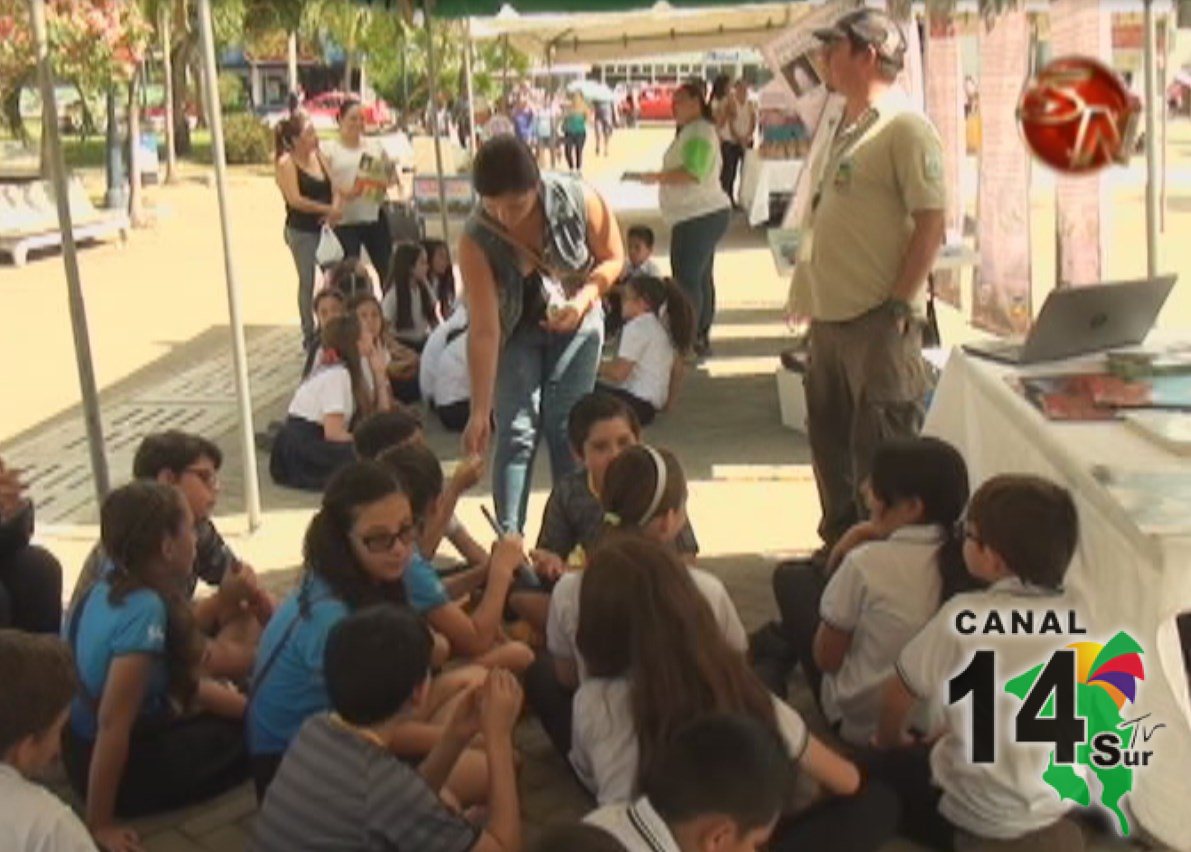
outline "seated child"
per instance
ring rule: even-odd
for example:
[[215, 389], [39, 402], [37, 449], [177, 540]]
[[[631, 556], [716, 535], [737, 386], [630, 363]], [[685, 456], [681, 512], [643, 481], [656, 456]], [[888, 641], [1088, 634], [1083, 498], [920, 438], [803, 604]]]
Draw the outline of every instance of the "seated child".
[[[876, 449], [867, 492], [871, 519], [844, 537], [856, 540], [862, 535], [871, 540], [850, 550], [828, 582], [820, 603], [820, 620], [813, 642], [813, 664], [804, 670], [812, 686], [817, 679], [813, 669], [823, 672], [820, 696], [825, 716], [844, 740], [858, 747], [868, 747], [875, 733], [883, 688], [903, 647], [947, 600], [960, 591], [974, 587], [964, 566], [962, 530], [955, 529], [970, 495], [965, 461], [953, 446], [933, 437], [890, 440]], [[918, 729], [929, 731], [929, 719], [919, 718]]]
[[[450, 597], [434, 566], [416, 550], [403, 575], [406, 597], [410, 607], [423, 616], [433, 630], [448, 641], [451, 655], [485, 666], [506, 668], [516, 672], [524, 671], [533, 660], [533, 653], [525, 643], [507, 640], [501, 629], [502, 616], [513, 575], [525, 560], [521, 536], [507, 534], [494, 546], [485, 579], [485, 588], [476, 606], [470, 613]], [[422, 525], [425, 518], [438, 516], [437, 504], [443, 493], [443, 473], [437, 458], [425, 444], [411, 444], [384, 451], [378, 460], [392, 472], [409, 499], [416, 525]]]
[[571, 763], [577, 775], [602, 806], [637, 799], [669, 741], [683, 724], [705, 715], [724, 713], [751, 717], [783, 740], [788, 758], [822, 791], [811, 808], [795, 809], [781, 829], [778, 849], [875, 850], [893, 834], [897, 811], [883, 790], [863, 785], [859, 769], [810, 734], [799, 713], [767, 692], [748, 666], [743, 654], [729, 645], [691, 574], [671, 550], [637, 533], [623, 533], [603, 541], [583, 574], [577, 642], [589, 675], [575, 695]]
[[[995, 690], [995, 762], [977, 763], [972, 760], [971, 723], [972, 699], [948, 703], [948, 682], [970, 663], [977, 648], [995, 651], [997, 670], [1007, 677], [1026, 672], [1049, 658], [1066, 640], [1053, 634], [1033, 635], [961, 634], [956, 628], [957, 613], [970, 611], [979, 626], [997, 612], [1008, 626], [1017, 614], [1031, 614], [1038, 624], [1047, 612], [1057, 612], [1065, 625], [1071, 612], [1086, 629], [1090, 626], [1071, 597], [1063, 592], [1063, 582], [1079, 539], [1078, 514], [1069, 492], [1055, 484], [1032, 475], [1003, 475], [987, 480], [971, 498], [964, 524], [963, 557], [971, 576], [991, 585], [987, 589], [957, 595], [947, 602], [904, 648], [885, 687], [877, 735], [877, 746], [893, 750], [872, 758], [872, 775], [889, 780], [903, 797], [902, 835], [935, 848], [951, 848], [962, 841], [965, 847], [1028, 850], [1078, 850], [1084, 847], [1079, 829], [1065, 817], [1073, 803], [1064, 800], [1044, 781], [1054, 744], [1014, 742], [1014, 719], [1023, 702], [1006, 690]], [[944, 717], [943, 731], [933, 743], [905, 747], [907, 722], [918, 701], [927, 701]], [[1074, 762], [1068, 769], [1079, 777], [1085, 768]]]
[[436, 239], [425, 239], [422, 244], [428, 257], [429, 268], [428, 281], [437, 301], [439, 314], [444, 321], [453, 314], [458, 296], [458, 292], [452, 259], [449, 247], [444, 241]]
[[347, 301], [339, 289], [324, 289], [315, 296], [313, 302], [313, 307], [316, 323], [316, 330], [320, 333], [315, 337], [316, 345], [309, 346], [302, 374], [303, 379], [309, 375], [321, 353], [321, 332], [332, 319], [345, 315], [347, 311], [346, 305]]
[[[419, 619], [405, 607], [369, 606], [340, 621], [327, 638], [324, 667], [331, 712], [312, 715], [304, 724], [286, 755], [265, 799], [257, 823], [256, 838], [259, 851], [341, 850], [406, 849], [424, 852], [473, 850], [499, 852], [521, 848], [520, 814], [511, 734], [519, 715], [522, 694], [514, 676], [502, 670], [492, 671], [480, 688], [467, 691], [449, 717], [442, 738], [416, 768], [394, 754], [394, 743], [404, 725], [417, 717], [416, 708], [426, 702], [430, 688], [431, 637]], [[476, 734], [482, 734], [488, 761], [488, 816], [483, 826], [474, 825], [443, 800], [450, 771]]]
[[[202, 663], [206, 675], [240, 681], [249, 675], [261, 630], [271, 615], [275, 603], [261, 587], [252, 568], [238, 559], [221, 537], [211, 518], [219, 495], [219, 474], [223, 456], [218, 446], [203, 437], [175, 430], [147, 435], [139, 445], [133, 460], [133, 476], [140, 481], [154, 481], [177, 488], [184, 495], [195, 521], [196, 555], [186, 589], [200, 633], [207, 639]], [[98, 543], [86, 560], [71, 598], [71, 610], [101, 577], [109, 576], [115, 565]], [[218, 588], [215, 594], [195, 599], [198, 579]]]
[[388, 276], [384, 284], [383, 312], [398, 340], [420, 353], [430, 333], [440, 323], [436, 300], [429, 283], [429, 265], [426, 251], [419, 243], [403, 243], [395, 246]]
[[418, 401], [417, 380], [419, 365], [419, 354], [396, 340], [384, 320], [380, 302], [370, 293], [362, 293], [352, 298], [347, 306], [360, 322], [363, 333], [361, 356], [364, 377], [373, 401], [372, 411], [387, 411], [394, 407], [393, 400], [407, 404]]
[[34, 509], [32, 501], [25, 496], [26, 486], [17, 470], [9, 469], [0, 459], [0, 628], [11, 627], [32, 632], [57, 634], [61, 628], [62, 606], [62, 568], [56, 557], [42, 547], [31, 544], [34, 528]]
[[625, 321], [615, 357], [600, 364], [598, 390], [620, 396], [633, 408], [642, 426], [650, 425], [658, 411], [666, 408], [676, 384], [675, 369], [692, 347], [694, 338], [694, 317], [687, 297], [672, 279], [661, 279], [637, 276], [622, 284], [622, 310]]
[[[667, 450], [637, 444], [626, 449], [607, 466], [602, 497], [607, 527], [603, 538], [632, 531], [671, 547], [686, 521], [685, 506], [687, 495], [686, 478], [676, 458]], [[570, 750], [572, 695], [587, 674], [576, 645], [582, 572], [569, 572], [559, 579], [551, 595], [545, 636], [551, 669], [545, 673], [537, 663], [526, 678], [527, 696], [553, 743], [564, 757]], [[692, 567], [690, 576], [711, 607], [716, 622], [729, 645], [742, 653], [747, 650], [747, 636], [723, 582], [711, 573]]]
[[[467, 565], [478, 567], [482, 573], [489, 557], [488, 551], [477, 542], [454, 514], [458, 499], [468, 490], [477, 484], [483, 468], [483, 459], [469, 456], [457, 464], [443, 491], [436, 515], [425, 519], [419, 541], [421, 552], [431, 558], [436, 555], [443, 536], [447, 538]], [[417, 413], [413, 408], [375, 414], [363, 420], [354, 431], [354, 439], [357, 455], [361, 458], [374, 460], [387, 449], [412, 443], [425, 444], [425, 436]], [[461, 592], [452, 590], [452, 595], [465, 594], [468, 590]]]
[[95, 852], [96, 847], [86, 829], [72, 810], [51, 792], [30, 779], [44, 772], [58, 758], [62, 731], [68, 719], [75, 683], [71, 654], [67, 646], [54, 636], [37, 636], [12, 630], [0, 630], [0, 680], [4, 685], [4, 694], [0, 702], [0, 848], [10, 852]]
[[627, 852], [655, 852], [659, 849], [693, 852], [711, 849], [755, 850], [766, 847], [791, 792], [794, 772], [783, 741], [768, 726], [746, 715], [707, 715], [682, 726], [664, 747], [649, 775], [643, 779], [640, 796], [635, 800], [608, 805], [588, 815], [584, 822], [613, 834]]
[[[626, 852], [627, 848], [617, 837], [602, 828], [586, 823], [558, 824], [547, 827], [532, 848], [534, 852], [558, 852], [563, 849], [569, 852]], [[643, 847], [649, 852], [651, 847]]]
[[[622, 450], [640, 442], [640, 425], [632, 409], [616, 397], [597, 392], [581, 398], [568, 415], [568, 437], [573, 451], [584, 467], [559, 481], [548, 498], [535, 550], [530, 554], [539, 581], [537, 587], [518, 580], [510, 597], [510, 606], [539, 632], [545, 629], [549, 600], [548, 593], [567, 568], [579, 568], [586, 562], [586, 555], [599, 539], [604, 527], [604, 509], [599, 503], [606, 467]], [[675, 547], [689, 562], [698, 553], [698, 544], [688, 519], [675, 539]]]
[[177, 488], [156, 482], [136, 481], [110, 492], [101, 509], [101, 543], [115, 566], [83, 595], [67, 620], [66, 633], [76, 663], [78, 687], [72, 704], [63, 757], [71, 784], [86, 803], [86, 823], [101, 847], [128, 845], [129, 831], [116, 822], [200, 802], [241, 783], [249, 774], [243, 739], [244, 695], [222, 682], [200, 676], [200, 657], [203, 648], [185, 592], [195, 561], [194, 520], [188, 503]]
[[467, 351], [469, 318], [465, 302], [460, 300], [451, 316], [432, 331], [423, 350], [419, 375], [421, 394], [447, 430], [462, 433], [470, 417], [470, 380]]
[[332, 319], [321, 331], [322, 347], [319, 363], [298, 388], [288, 409], [287, 417], [273, 444], [270, 460], [270, 472], [276, 484], [313, 491], [321, 491], [333, 473], [354, 458], [350, 427], [358, 411], [365, 417], [369, 412], [367, 387], [360, 368], [359, 349], [361, 325], [353, 315]]
[[605, 324], [606, 338], [611, 339], [621, 332], [624, 322], [622, 311], [622, 286], [626, 281], [639, 276], [661, 278], [661, 272], [652, 257], [654, 248], [655, 236], [653, 231], [649, 226], [638, 224], [630, 227], [627, 232], [626, 259], [624, 270], [605, 297]]
[[379, 288], [367, 264], [359, 256], [348, 256], [333, 267], [326, 278], [326, 288], [338, 291], [343, 297], [344, 302], [348, 303], [359, 294], [370, 294], [379, 299], [380, 295]]
[[[415, 551], [416, 528], [409, 499], [388, 469], [375, 462], [361, 461], [344, 466], [328, 483], [320, 508], [310, 522], [303, 542], [304, 566], [298, 588], [285, 598], [262, 636], [252, 680], [253, 698], [247, 714], [248, 744], [258, 796], [262, 798], [286, 750], [306, 719], [329, 708], [323, 655], [329, 631], [353, 611], [372, 604], [402, 605], [407, 602], [402, 577]], [[403, 753], [424, 756], [441, 735], [441, 719], [459, 693], [482, 678], [485, 670], [473, 667], [460, 669], [436, 678], [424, 707], [427, 723], [402, 740]], [[483, 755], [470, 749], [452, 776], [451, 786], [460, 799], [472, 804], [485, 788]]]

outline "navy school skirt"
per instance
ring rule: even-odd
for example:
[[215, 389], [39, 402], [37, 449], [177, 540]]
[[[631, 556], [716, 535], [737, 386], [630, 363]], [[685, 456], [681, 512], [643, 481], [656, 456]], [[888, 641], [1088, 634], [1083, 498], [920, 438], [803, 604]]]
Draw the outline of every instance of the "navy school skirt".
[[333, 442], [325, 439], [322, 425], [292, 415], [287, 417], [273, 443], [270, 460], [270, 474], [277, 484], [299, 489], [321, 492], [332, 475], [341, 467], [355, 460], [354, 444], [350, 443]]

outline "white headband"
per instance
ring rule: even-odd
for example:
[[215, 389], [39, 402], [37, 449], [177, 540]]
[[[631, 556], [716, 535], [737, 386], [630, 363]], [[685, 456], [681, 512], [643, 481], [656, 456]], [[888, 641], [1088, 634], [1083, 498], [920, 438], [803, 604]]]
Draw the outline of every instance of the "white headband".
[[640, 527], [646, 526], [653, 517], [660, 505], [667, 483], [667, 467], [664, 459], [656, 449], [648, 445], [642, 445], [653, 461], [657, 474], [655, 492], [647, 510], [639, 522]]

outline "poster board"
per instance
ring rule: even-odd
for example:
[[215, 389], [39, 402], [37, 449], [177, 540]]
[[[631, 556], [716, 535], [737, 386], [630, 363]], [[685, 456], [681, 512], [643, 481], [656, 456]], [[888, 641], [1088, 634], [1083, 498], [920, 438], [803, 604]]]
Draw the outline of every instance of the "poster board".
[[[963, 238], [964, 204], [967, 194], [964, 184], [964, 164], [966, 156], [966, 128], [964, 118], [964, 104], [962, 54], [960, 37], [963, 33], [955, 15], [933, 14], [927, 20], [925, 45], [924, 74], [925, 111], [939, 133], [942, 142], [944, 183], [947, 188], [945, 213], [948, 245], [959, 243]], [[936, 297], [956, 308], [961, 308], [960, 273], [956, 270], [936, 272], [934, 279]]]

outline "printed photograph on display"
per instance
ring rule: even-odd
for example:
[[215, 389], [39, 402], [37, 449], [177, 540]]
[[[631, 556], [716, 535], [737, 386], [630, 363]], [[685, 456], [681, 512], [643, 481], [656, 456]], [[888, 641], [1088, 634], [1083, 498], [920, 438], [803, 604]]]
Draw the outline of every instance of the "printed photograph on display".
[[809, 51], [796, 57], [782, 68], [782, 72], [795, 95], [800, 98], [809, 93], [822, 84], [824, 74], [815, 51]]

